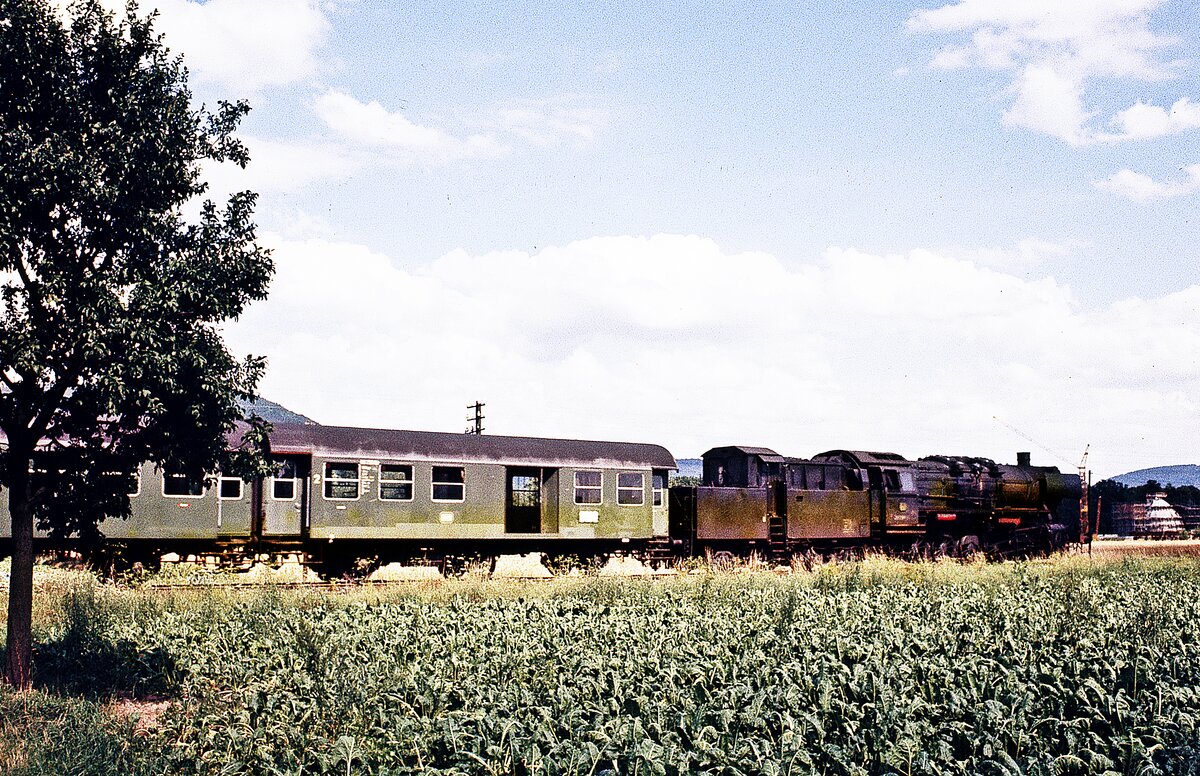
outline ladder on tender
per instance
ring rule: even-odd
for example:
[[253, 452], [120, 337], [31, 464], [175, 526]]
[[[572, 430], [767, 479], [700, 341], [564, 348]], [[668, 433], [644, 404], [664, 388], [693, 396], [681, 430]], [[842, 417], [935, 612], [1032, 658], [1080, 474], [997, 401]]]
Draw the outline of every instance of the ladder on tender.
[[769, 516], [768, 544], [770, 559], [779, 562], [786, 562], [790, 560], [788, 546], [786, 516], [772, 512]]

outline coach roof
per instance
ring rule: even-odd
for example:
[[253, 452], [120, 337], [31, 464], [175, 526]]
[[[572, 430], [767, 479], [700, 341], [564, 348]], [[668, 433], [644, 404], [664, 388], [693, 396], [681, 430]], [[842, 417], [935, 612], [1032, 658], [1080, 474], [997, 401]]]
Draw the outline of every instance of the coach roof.
[[271, 452], [275, 454], [312, 454], [326, 457], [368, 458], [493, 463], [519, 465], [622, 468], [629, 467], [677, 469], [675, 459], [664, 447], [651, 444], [446, 433], [278, 423], [274, 425], [270, 437]]

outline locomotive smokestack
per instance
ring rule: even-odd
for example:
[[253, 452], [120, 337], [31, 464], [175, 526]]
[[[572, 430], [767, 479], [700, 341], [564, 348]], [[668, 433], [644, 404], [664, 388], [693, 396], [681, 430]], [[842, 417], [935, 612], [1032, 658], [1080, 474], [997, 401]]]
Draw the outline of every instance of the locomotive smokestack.
[[1017, 465], [1020, 467], [1031, 467], [1031, 452], [1017, 452]]

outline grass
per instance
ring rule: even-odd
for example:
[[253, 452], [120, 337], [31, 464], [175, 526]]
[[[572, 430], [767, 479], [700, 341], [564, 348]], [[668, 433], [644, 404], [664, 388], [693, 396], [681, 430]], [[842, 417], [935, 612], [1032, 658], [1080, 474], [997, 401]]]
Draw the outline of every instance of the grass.
[[501, 773], [528, 774], [675, 773], [1057, 773], [1198, 773], [1200, 763], [1200, 558], [1105, 558], [1078, 556], [1001, 564], [911, 563], [876, 557], [783, 576], [747, 571], [648, 579], [562, 578], [536, 583], [480, 577], [333, 593], [291, 589], [146, 588], [95, 583], [90, 577], [40, 569], [36, 632], [38, 689], [23, 695], [0, 689], [0, 773]]

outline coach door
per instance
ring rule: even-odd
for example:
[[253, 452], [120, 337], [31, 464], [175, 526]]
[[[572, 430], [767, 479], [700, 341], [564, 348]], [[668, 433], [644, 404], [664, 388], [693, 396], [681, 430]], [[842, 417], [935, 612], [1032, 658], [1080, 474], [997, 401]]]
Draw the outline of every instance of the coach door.
[[262, 532], [264, 536], [299, 536], [304, 530], [303, 519], [308, 496], [307, 488], [309, 463], [307, 457], [288, 457], [274, 458], [276, 467], [273, 476], [267, 478], [263, 496], [263, 511], [264, 519]]
[[869, 493], [870, 513], [870, 522], [872, 533], [878, 536], [887, 532], [887, 496], [884, 486], [882, 469], [877, 466], [869, 466], [867, 470], [868, 480], [867, 485]]
[[505, 532], [510, 533], [537, 533], [541, 531], [541, 470], [537, 468], [517, 467], [508, 467], [506, 471], [506, 493]]

